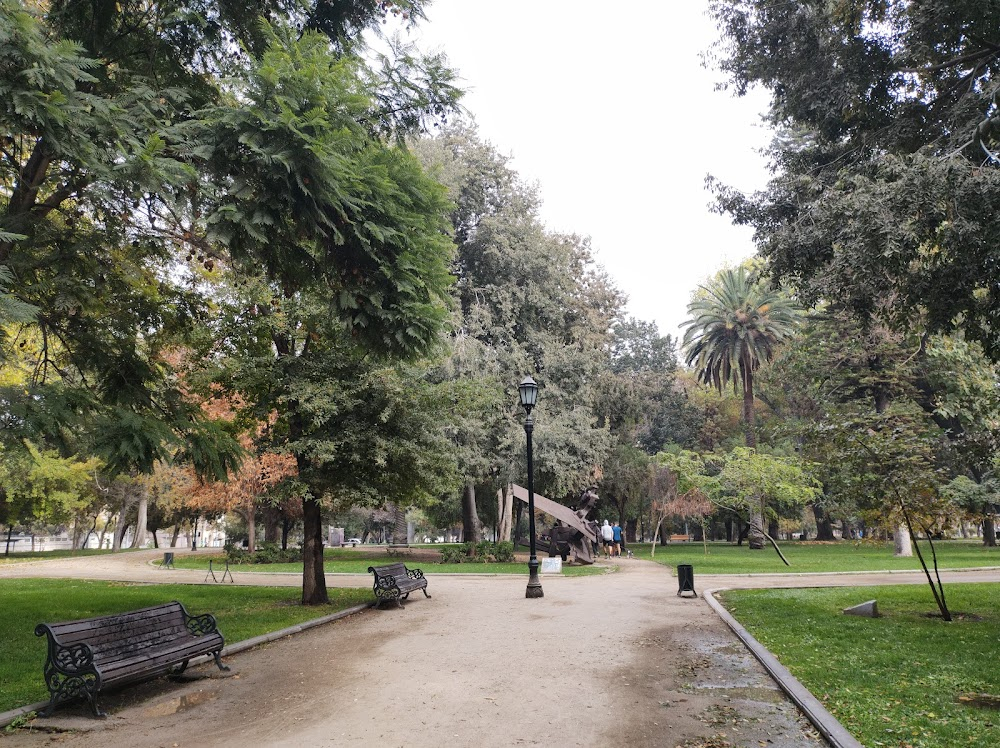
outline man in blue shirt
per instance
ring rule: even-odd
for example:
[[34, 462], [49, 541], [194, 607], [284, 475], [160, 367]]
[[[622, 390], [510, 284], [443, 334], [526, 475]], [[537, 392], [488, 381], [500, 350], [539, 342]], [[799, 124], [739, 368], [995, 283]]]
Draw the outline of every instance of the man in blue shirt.
[[615, 557], [621, 557], [622, 541], [622, 530], [617, 521], [616, 521], [612, 529], [613, 537], [613, 553]]

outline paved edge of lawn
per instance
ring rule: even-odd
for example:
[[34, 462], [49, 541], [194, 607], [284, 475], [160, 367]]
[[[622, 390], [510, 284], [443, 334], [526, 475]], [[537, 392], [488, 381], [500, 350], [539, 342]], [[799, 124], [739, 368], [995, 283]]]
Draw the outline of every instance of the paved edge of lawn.
[[708, 605], [716, 612], [762, 665], [781, 688], [833, 748], [865, 748], [830, 712], [828, 712], [819, 700], [807, 689], [779, 662], [775, 656], [751, 635], [722, 605], [715, 597], [715, 593], [724, 591], [728, 588], [704, 590], [703, 596]]
[[[314, 619], [279, 630], [238, 642], [223, 648], [221, 655], [228, 656], [237, 654], [263, 644], [296, 634], [311, 628], [338, 620], [375, 606], [378, 602], [371, 602], [351, 607], [341, 611]], [[47, 700], [14, 709], [0, 714], [0, 728], [6, 727], [19, 718], [28, 714], [42, 710], [50, 704]], [[189, 666], [200, 664], [214, 660], [212, 655], [203, 655], [189, 660]]]
[[[923, 569], [918, 567], [913, 569], [863, 570], [816, 572], [700, 572], [699, 577], [799, 577], [816, 576], [814, 577], [859, 575], [892, 574], [904, 574], [923, 573]], [[941, 567], [937, 571], [952, 573], [967, 572], [972, 573], [986, 571], [1000, 571], [1000, 566], [985, 566], [983, 567], [957, 567], [953, 568]], [[671, 564], [674, 568], [678, 564]]]

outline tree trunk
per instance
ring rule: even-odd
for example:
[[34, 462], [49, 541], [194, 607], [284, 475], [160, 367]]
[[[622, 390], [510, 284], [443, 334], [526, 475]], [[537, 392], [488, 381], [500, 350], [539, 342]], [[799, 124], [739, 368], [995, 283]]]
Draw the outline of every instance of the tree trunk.
[[755, 428], [755, 416], [753, 382], [753, 374], [749, 363], [745, 363], [741, 361], [740, 366], [743, 382], [743, 401], [742, 414], [744, 423], [745, 443], [748, 448], [755, 449], [757, 444]]
[[992, 547], [996, 547], [997, 543], [996, 538], [995, 524], [993, 516], [988, 516], [983, 518], [983, 540], [984, 546]]
[[812, 508], [816, 522], [817, 528], [817, 535], [816, 539], [819, 541], [834, 541], [832, 521], [825, 511], [818, 505], [814, 504]]
[[633, 519], [627, 520], [625, 526], [625, 538], [626, 542], [631, 544], [637, 542], [637, 527], [638, 521], [634, 517]]
[[281, 525], [281, 546], [282, 550], [287, 550], [289, 533], [293, 525], [292, 521], [287, 517], [283, 517]]
[[904, 522], [898, 522], [894, 534], [894, 556], [899, 557], [912, 557], [913, 554], [911, 536]]
[[481, 532], [476, 505], [476, 495], [474, 482], [470, 480], [466, 484], [463, 491], [462, 507], [463, 521], [463, 535], [465, 542], [477, 542], [481, 540]]
[[116, 527], [113, 538], [112, 550], [116, 552], [122, 549], [121, 548], [124, 537], [129, 525], [125, 520], [126, 509], [123, 507], [118, 522], [118, 527]]
[[770, 536], [776, 540], [779, 539], [780, 529], [780, 523], [776, 520], [768, 520], [768, 527], [767, 531]]
[[316, 605], [329, 603], [329, 599], [325, 579], [323, 548], [321, 507], [317, 501], [303, 497], [303, 523], [304, 527], [303, 550], [303, 580], [302, 601], [303, 605]]
[[179, 522], [174, 525], [173, 531], [171, 536], [170, 545], [171, 548], [176, 548], [178, 538], [181, 530], [181, 526]]
[[513, 516], [513, 495], [508, 486], [507, 490], [499, 489], [497, 493], [499, 526], [498, 527], [498, 541], [503, 542], [507, 542], [511, 541]]
[[279, 544], [280, 522], [280, 514], [278, 508], [271, 506], [265, 506], [262, 510], [264, 529], [264, 542], [268, 543]]
[[752, 550], [762, 550], [765, 544], [765, 540], [763, 532], [763, 507], [761, 505], [754, 508], [751, 515], [748, 536], [748, 547]]
[[256, 550], [256, 513], [252, 503], [243, 513], [247, 525], [248, 543], [248, 552], [253, 554]]
[[[755, 428], [754, 395], [753, 388], [753, 371], [750, 363], [741, 360], [740, 365], [743, 387], [743, 417], [746, 447], [755, 450], [757, 442]], [[751, 550], [763, 550], [765, 542], [763, 533], [765, 509], [764, 497], [761, 495], [758, 506], [753, 507], [750, 519], [750, 530], [748, 538], [748, 545]]]
[[140, 488], [140, 492], [138, 501], [136, 529], [130, 548], [138, 550], [145, 541], [147, 530], [148, 502], [148, 491], [144, 488]]

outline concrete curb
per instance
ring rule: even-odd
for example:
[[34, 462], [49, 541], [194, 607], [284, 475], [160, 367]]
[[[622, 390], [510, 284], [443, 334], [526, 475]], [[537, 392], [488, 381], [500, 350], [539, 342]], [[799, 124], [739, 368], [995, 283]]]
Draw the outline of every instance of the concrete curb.
[[[253, 648], [257, 646], [299, 633], [314, 627], [329, 623], [354, 614], [374, 606], [377, 602], [371, 602], [346, 609], [339, 612], [301, 623], [281, 630], [268, 633], [224, 647], [221, 653], [223, 657], [237, 654]], [[6, 727], [17, 719], [32, 712], [37, 712], [49, 705], [47, 700], [0, 713], [0, 728]], [[189, 666], [197, 665], [213, 661], [213, 657], [209, 654], [190, 659]]]
[[[896, 569], [894, 570], [859, 571], [809, 572], [742, 573], [700, 573], [699, 577], [736, 577], [740, 578], [759, 577], [765, 578], [776, 577], [806, 577], [810, 576], [821, 577], [904, 574], [919, 574], [921, 579], [925, 579], [923, 569]], [[939, 572], [955, 573], [993, 571], [1000, 570], [1000, 566], [984, 567], [940, 568]]]
[[736, 621], [714, 596], [716, 592], [725, 591], [725, 588], [708, 590], [703, 592], [704, 599], [722, 619], [764, 667], [779, 686], [797, 706], [833, 748], [865, 748], [862, 744], [852, 736], [812, 693], [805, 688], [780, 662], [743, 627]]

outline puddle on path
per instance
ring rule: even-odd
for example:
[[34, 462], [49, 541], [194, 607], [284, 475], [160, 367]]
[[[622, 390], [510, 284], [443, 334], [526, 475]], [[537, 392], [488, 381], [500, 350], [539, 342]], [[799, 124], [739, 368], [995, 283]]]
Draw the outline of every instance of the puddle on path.
[[218, 691], [201, 691], [185, 695], [162, 702], [144, 710], [144, 716], [151, 717], [167, 716], [183, 712], [196, 706], [215, 700], [218, 696]]

